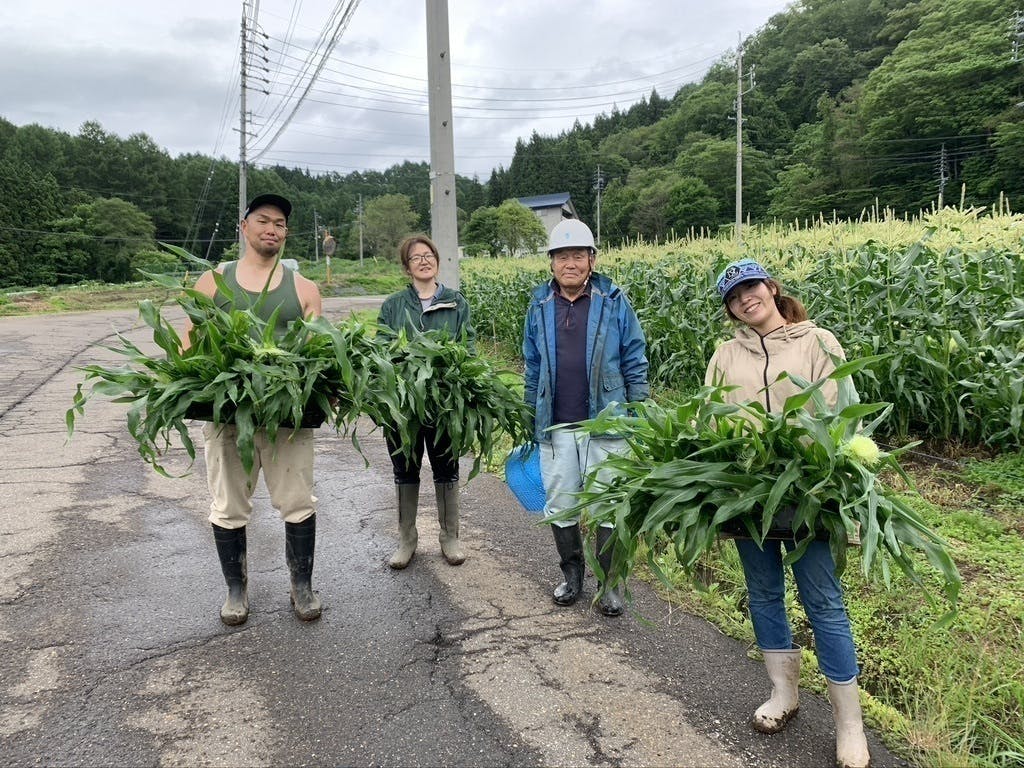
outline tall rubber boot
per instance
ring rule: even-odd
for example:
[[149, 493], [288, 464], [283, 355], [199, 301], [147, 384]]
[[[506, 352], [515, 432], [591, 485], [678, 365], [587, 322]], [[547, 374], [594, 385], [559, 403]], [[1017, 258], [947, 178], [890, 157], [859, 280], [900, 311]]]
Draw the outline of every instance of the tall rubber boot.
[[[596, 540], [596, 548], [597, 560], [606, 576], [610, 569], [614, 551], [614, 543], [605, 550], [605, 546], [614, 534], [614, 529], [602, 526], [598, 526]], [[622, 614], [624, 608], [618, 587], [607, 590], [599, 599], [599, 608], [604, 616], [618, 616]]]
[[459, 540], [459, 502], [457, 482], [435, 483], [435, 489], [440, 529], [439, 534], [439, 540], [443, 556], [450, 565], [459, 565], [465, 561], [466, 556], [461, 547]]
[[870, 756], [863, 727], [861, 706], [859, 701], [858, 686], [855, 678], [848, 683], [841, 684], [828, 680], [828, 695], [832, 705], [836, 731], [836, 765], [840, 768], [867, 768], [870, 764]]
[[556, 548], [560, 557], [560, 567], [563, 573], [564, 581], [556, 587], [553, 593], [553, 601], [560, 606], [568, 606], [574, 604], [582, 592], [585, 565], [582, 547], [582, 542], [579, 523], [565, 527], [561, 527], [555, 524], [551, 525], [555, 541]]
[[249, 615], [247, 592], [247, 555], [246, 528], [228, 529], [212, 524], [214, 538], [223, 573], [228, 589], [228, 593], [220, 613], [221, 620], [225, 625], [233, 626], [245, 623]]
[[420, 483], [396, 484], [396, 493], [398, 509], [399, 529], [399, 547], [387, 562], [392, 569], [403, 569], [408, 566], [416, 550], [418, 539], [416, 523]]
[[296, 616], [303, 621], [311, 621], [319, 618], [321, 614], [321, 603], [317, 593], [311, 588], [311, 579], [314, 561], [316, 522], [316, 517], [314, 513], [300, 523], [286, 523], [286, 561], [290, 572], [291, 582], [291, 602]]
[[755, 711], [752, 722], [754, 729], [762, 733], [771, 734], [782, 731], [789, 720], [797, 713], [799, 705], [799, 679], [801, 655], [801, 649], [799, 647], [789, 650], [762, 650], [768, 675], [772, 683], [772, 691], [769, 699]]

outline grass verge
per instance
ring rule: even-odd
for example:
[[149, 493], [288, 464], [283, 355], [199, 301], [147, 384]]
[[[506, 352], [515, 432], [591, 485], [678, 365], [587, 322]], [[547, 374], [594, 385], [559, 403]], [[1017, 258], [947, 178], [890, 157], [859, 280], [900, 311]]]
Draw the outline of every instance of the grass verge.
[[[149, 281], [122, 284], [88, 283], [66, 286], [46, 286], [0, 293], [0, 316], [13, 316], [72, 311], [84, 311], [132, 308], [140, 301], [146, 299], [161, 302], [174, 298], [167, 291]], [[396, 262], [367, 260], [361, 265], [357, 262], [332, 260], [330, 281], [328, 281], [325, 261], [300, 263], [300, 273], [319, 284], [322, 296], [386, 295], [398, 290], [407, 284], [407, 279]], [[183, 281], [197, 277], [195, 273], [181, 276]]]
[[[1024, 548], [1021, 500], [1024, 496], [1024, 454], [1006, 454], [990, 460], [973, 460], [960, 472], [911, 466], [920, 494], [906, 497], [934, 528], [946, 538], [964, 579], [956, 621], [944, 628], [934, 626], [946, 607], [926, 602], [918, 589], [900, 574], [893, 574], [891, 589], [863, 580], [857, 552], [852, 554], [843, 582], [861, 668], [862, 699], [868, 721], [882, 733], [890, 747], [917, 765], [938, 768], [953, 766], [1005, 768], [1024, 764], [1024, 593]], [[670, 578], [670, 589], [649, 575], [665, 599], [708, 620], [733, 637], [749, 643], [755, 656], [753, 633], [747, 613], [743, 572], [734, 548], [728, 541], [703, 559], [694, 582], [675, 566], [671, 549], [657, 559]], [[796, 641], [806, 649], [801, 685], [823, 694], [825, 681], [818, 671], [811, 631], [788, 572], [787, 608]]]

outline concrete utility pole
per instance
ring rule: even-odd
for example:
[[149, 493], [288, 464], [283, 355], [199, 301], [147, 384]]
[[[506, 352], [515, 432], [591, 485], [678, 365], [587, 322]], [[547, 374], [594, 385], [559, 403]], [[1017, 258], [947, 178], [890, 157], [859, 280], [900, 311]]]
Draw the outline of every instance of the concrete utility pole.
[[1011, 29], [1010, 35], [1012, 40], [1012, 61], [1016, 63], [1021, 61], [1021, 44], [1024, 39], [1024, 13], [1017, 9], [1010, 18]]
[[[1011, 26], [1012, 51], [1013, 49], [1012, 62], [1019, 63], [1022, 61], [1021, 51], [1022, 43], [1024, 43], [1024, 11], [1016, 10], [1010, 20]], [[1024, 107], [1024, 101], [1020, 101], [1021, 95], [1019, 87], [1017, 97], [1019, 101], [1015, 104], [1019, 108]]]
[[596, 240], [596, 244], [600, 246], [601, 240], [601, 197], [604, 181], [599, 164], [596, 169], [595, 186], [597, 192], [596, 203], [596, 229], [597, 233]]
[[740, 37], [737, 53], [737, 76], [736, 121], [736, 164], [735, 197], [735, 212], [734, 235], [737, 245], [742, 245], [741, 227], [742, 223], [742, 56], [743, 52], [742, 43], [742, 38]]
[[426, 16], [428, 71], [428, 109], [430, 130], [431, 234], [440, 254], [440, 283], [457, 290], [460, 285], [458, 255], [457, 211], [455, 181], [449, 36], [447, 0], [426, 0]]
[[362, 196], [361, 193], [358, 197], [357, 211], [359, 246], [359, 257], [360, 265], [363, 266], [363, 211]]
[[939, 162], [939, 180], [938, 209], [941, 210], [944, 206], [944, 189], [946, 184], [949, 179], [949, 168], [945, 142], [941, 147]]
[[[247, 29], [246, 4], [244, 1], [241, 26], [240, 67], [240, 114], [239, 181], [239, 195], [238, 220], [241, 221], [247, 202], [247, 166], [246, 153], [247, 131], [246, 97], [247, 41]], [[240, 250], [239, 254], [240, 258], [245, 252], [244, 238], [239, 224], [238, 233]]]
[[743, 54], [742, 33], [738, 33], [737, 66], [737, 94], [735, 106], [736, 112], [735, 118], [736, 124], [736, 178], [734, 235], [737, 246], [742, 246], [742, 222], [743, 216], [742, 205], [742, 98], [745, 93], [749, 93], [754, 88], [753, 67], [749, 73], [750, 81], [750, 86], [745, 92], [743, 88]]
[[204, 258], [209, 261], [211, 250], [216, 238], [219, 227], [219, 219], [215, 224]]
[[315, 249], [315, 262], [319, 263], [319, 236], [320, 228], [318, 220], [318, 214], [315, 208], [313, 209], [314, 223], [314, 230], [313, 234]]

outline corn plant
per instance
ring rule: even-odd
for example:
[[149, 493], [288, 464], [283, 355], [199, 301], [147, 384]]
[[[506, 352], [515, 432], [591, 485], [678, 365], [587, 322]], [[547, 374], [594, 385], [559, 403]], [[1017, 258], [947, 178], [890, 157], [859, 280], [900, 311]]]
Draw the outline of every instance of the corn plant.
[[471, 354], [465, 345], [455, 340], [444, 330], [431, 330], [408, 337], [403, 330], [396, 335], [388, 337], [382, 355], [386, 361], [373, 376], [387, 375], [388, 383], [374, 381], [373, 389], [391, 389], [393, 412], [404, 414], [405, 418], [394, 422], [383, 411], [373, 416], [397, 437], [401, 452], [411, 458], [413, 444], [421, 425], [434, 428], [439, 441], [447, 441], [456, 457], [473, 453], [474, 459], [469, 478], [476, 476], [494, 448], [495, 440], [504, 432], [517, 444], [529, 439], [529, 410], [522, 397], [511, 385], [519, 379], [515, 374], [497, 370], [484, 358]]
[[[247, 308], [224, 310], [209, 297], [193, 289], [184, 289], [176, 302], [194, 324], [189, 349], [183, 350], [181, 337], [151, 301], [139, 302], [140, 314], [164, 356], [152, 356], [118, 333], [118, 345], [105, 348], [127, 358], [127, 365], [112, 368], [96, 364], [84, 366], [85, 382], [79, 383], [66, 419], [69, 437], [90, 396], [101, 394], [128, 405], [127, 426], [143, 459], [162, 474], [168, 474], [160, 462], [176, 435], [192, 461], [196, 453], [185, 422], [195, 418], [237, 425], [239, 458], [247, 472], [253, 465], [255, 432], [264, 429], [273, 442], [282, 428], [290, 432], [295, 426], [317, 426], [325, 420], [340, 432], [350, 432], [361, 412], [387, 407], [382, 391], [370, 389], [370, 370], [375, 367], [376, 350], [366, 326], [354, 321], [335, 327], [323, 318], [293, 321], [280, 339], [275, 334], [276, 313], [266, 321]], [[178, 287], [171, 276], [149, 276], [169, 288]], [[230, 297], [230, 291], [218, 274], [218, 289]], [[87, 394], [82, 386], [91, 380], [95, 382]]]
[[[175, 301], [193, 323], [188, 350], [183, 350], [181, 337], [151, 301], [140, 302], [140, 314], [163, 356], [151, 356], [119, 333], [117, 345], [106, 348], [128, 359], [124, 366], [85, 365], [85, 382], [79, 384], [66, 418], [69, 437], [90, 396], [100, 394], [128, 405], [127, 426], [144, 460], [166, 476], [161, 460], [177, 436], [191, 461], [196, 457], [187, 422], [192, 418], [237, 426], [239, 458], [247, 472], [253, 467], [255, 433], [264, 429], [272, 442], [297, 426], [315, 427], [325, 421], [340, 433], [348, 433], [358, 451], [357, 420], [362, 414], [395, 433], [401, 452], [411, 456], [420, 425], [429, 425], [448, 438], [457, 456], [475, 453], [471, 477], [477, 473], [503, 430], [519, 443], [527, 438], [528, 410], [504, 374], [443, 332], [428, 332], [407, 340], [404, 334], [377, 333], [377, 327], [351, 319], [334, 325], [323, 317], [291, 322], [281, 337], [275, 332], [277, 312], [265, 321], [249, 307], [222, 309], [210, 297], [186, 287]], [[172, 276], [147, 275], [168, 289], [180, 288]], [[218, 291], [231, 299], [232, 293], [220, 274], [213, 272]], [[205, 267], [211, 266], [172, 246], [173, 251]], [[87, 393], [82, 386], [94, 381]]]
[[[851, 358], [887, 354], [888, 365], [859, 372], [856, 385], [868, 400], [891, 402], [894, 408], [881, 433], [903, 439], [913, 436], [1015, 447], [1024, 445], [1024, 346], [1019, 326], [1024, 317], [1024, 260], [1021, 256], [1024, 217], [945, 208], [915, 222], [888, 218], [859, 222], [820, 222], [810, 228], [775, 226], [749, 229], [743, 254], [729, 240], [694, 238], [661, 244], [639, 242], [599, 255], [598, 267], [624, 288], [647, 336], [651, 383], [655, 389], [696, 392], [715, 344], [731, 333], [712, 282], [721, 266], [742, 254], [759, 259], [789, 292], [800, 297], [817, 323], [833, 331]], [[548, 276], [545, 259], [465, 260], [466, 286], [475, 317], [489, 318], [477, 330], [518, 350], [530, 288]]]
[[551, 522], [581, 515], [593, 531], [598, 524], [614, 524], [616, 544], [608, 575], [592, 562], [606, 589], [624, 583], [637, 564], [638, 553], [645, 552], [648, 567], [668, 585], [672, 585], [657, 563], [664, 546], [673, 546], [676, 562], [691, 574], [702, 555], [716, 545], [720, 534], [738, 529], [762, 546], [781, 511], [793, 512], [788, 533], [797, 546], [783, 558], [788, 564], [799, 558], [817, 536], [826, 534], [839, 572], [845, 568], [850, 541], [860, 539], [862, 574], [890, 585], [892, 563], [924, 590], [912, 552], [919, 549], [941, 574], [946, 598], [955, 604], [961, 579], [942, 539], [930, 529], [915, 510], [882, 483], [878, 475], [887, 470], [909, 481], [896, 460], [902, 451], [882, 452], [870, 437], [892, 409], [887, 403], [858, 403], [850, 375], [878, 362], [877, 358], [841, 363], [828, 378], [837, 381], [839, 396], [835, 409], [828, 409], [820, 390], [827, 378], [813, 384], [791, 377], [803, 390], [787, 399], [780, 413], [767, 413], [759, 402], [725, 403], [722, 388], [705, 386], [687, 400], [661, 406], [652, 401], [630, 404], [636, 416], [616, 416], [608, 409], [579, 427], [591, 434], [620, 434], [631, 448], [624, 456], [609, 456], [601, 471], [590, 474], [576, 506], [546, 519]]

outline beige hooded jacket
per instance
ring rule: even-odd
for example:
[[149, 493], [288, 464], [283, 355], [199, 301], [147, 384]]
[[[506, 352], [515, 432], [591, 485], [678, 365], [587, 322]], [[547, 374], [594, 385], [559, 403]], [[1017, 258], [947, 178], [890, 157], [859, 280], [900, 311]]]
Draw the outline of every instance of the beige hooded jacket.
[[[705, 377], [705, 383], [730, 385], [739, 387], [725, 394], [726, 401], [735, 403], [758, 400], [771, 412], [779, 412], [786, 398], [799, 392], [800, 388], [790, 379], [776, 380], [783, 371], [802, 377], [812, 383], [826, 376], [834, 370], [835, 366], [828, 352], [845, 359], [845, 355], [839, 343], [830, 331], [817, 327], [811, 320], [783, 326], [762, 337], [745, 324], [737, 328], [734, 339], [724, 342], [714, 353], [709, 363]], [[837, 398], [837, 385], [833, 380], [823, 386], [822, 391], [829, 406], [834, 406]]]

